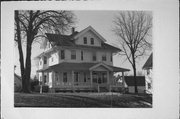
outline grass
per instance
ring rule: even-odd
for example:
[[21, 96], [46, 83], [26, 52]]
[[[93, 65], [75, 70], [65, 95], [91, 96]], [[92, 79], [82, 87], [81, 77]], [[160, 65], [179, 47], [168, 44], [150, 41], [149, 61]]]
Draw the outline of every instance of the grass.
[[29, 94], [19, 93], [15, 93], [14, 98], [14, 106], [17, 107], [92, 107], [96, 108], [97, 107], [101, 107], [105, 108], [110, 107], [130, 108], [139, 108], [143, 107], [144, 108], [148, 108], [152, 107], [152, 98], [151, 96], [143, 95], [126, 94], [110, 93], [45, 93], [41, 94], [35, 93]]

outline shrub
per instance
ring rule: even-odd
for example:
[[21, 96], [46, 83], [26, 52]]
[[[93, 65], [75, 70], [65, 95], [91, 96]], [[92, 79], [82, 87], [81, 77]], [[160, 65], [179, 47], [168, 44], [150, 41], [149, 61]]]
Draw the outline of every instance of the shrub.
[[[49, 90], [49, 86], [45, 85], [43, 86], [42, 87], [42, 92], [48, 92]], [[40, 92], [40, 87], [42, 86], [39, 85], [37, 86], [35, 86], [35, 90], [33, 91], [37, 92]]]
[[31, 91], [34, 91], [35, 90], [35, 86], [38, 86], [39, 85], [39, 81], [37, 80], [31, 80], [30, 84], [31, 82], [30, 86], [31, 84]]

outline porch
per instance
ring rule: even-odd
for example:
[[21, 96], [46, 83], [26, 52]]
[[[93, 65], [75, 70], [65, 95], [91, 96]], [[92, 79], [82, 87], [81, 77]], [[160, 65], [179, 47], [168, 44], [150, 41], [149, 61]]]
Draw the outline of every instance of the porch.
[[[89, 91], [94, 91], [99, 92], [103, 90], [104, 91], [111, 91], [113, 88], [122, 87], [124, 86], [123, 83], [117, 83], [113, 78], [113, 73], [118, 71], [120, 70], [115, 67], [109, 66], [102, 63], [96, 64], [89, 63], [85, 65], [82, 66], [84, 67], [79, 66], [78, 63], [74, 63], [74, 65], [68, 68], [63, 68], [63, 65], [58, 65], [54, 67], [54, 66], [46, 70], [40, 72], [42, 78], [40, 78], [42, 83], [42, 85], [48, 85], [50, 89], [54, 92], [55, 91], [73, 91], [71, 92], [78, 91], [82, 91], [80, 90]], [[124, 71], [127, 71], [125, 70], [122, 71], [122, 81], [124, 78]]]

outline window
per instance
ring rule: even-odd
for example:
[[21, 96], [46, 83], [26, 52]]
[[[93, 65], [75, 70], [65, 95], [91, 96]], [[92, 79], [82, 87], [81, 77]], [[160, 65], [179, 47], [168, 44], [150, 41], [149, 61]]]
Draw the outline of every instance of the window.
[[64, 50], [61, 50], [61, 59], [65, 59], [65, 54]]
[[93, 53], [93, 61], [96, 61], [96, 53]]
[[44, 64], [47, 64], [47, 57], [44, 57]]
[[76, 59], [76, 52], [77, 51], [73, 50], [71, 52], [71, 59]]
[[151, 74], [150, 73], [150, 69], [147, 69], [147, 75]]
[[87, 37], [82, 38], [84, 39], [84, 44], [87, 44]]
[[53, 56], [51, 59], [52, 63], [53, 61]]
[[81, 51], [81, 60], [83, 60], [83, 51]]
[[78, 72], [74, 72], [74, 82], [78, 82]]
[[111, 53], [110, 61], [112, 62], [113, 61], [113, 57]]
[[151, 83], [148, 83], [148, 89], [151, 89]]
[[63, 82], [67, 82], [67, 72], [64, 72], [63, 75]]
[[87, 76], [85, 72], [84, 73], [84, 82], [86, 82], [87, 78]]
[[94, 43], [94, 38], [91, 38], [91, 45], [95, 44]]
[[102, 61], [106, 61], [106, 55], [104, 55], [106, 54], [102, 55]]

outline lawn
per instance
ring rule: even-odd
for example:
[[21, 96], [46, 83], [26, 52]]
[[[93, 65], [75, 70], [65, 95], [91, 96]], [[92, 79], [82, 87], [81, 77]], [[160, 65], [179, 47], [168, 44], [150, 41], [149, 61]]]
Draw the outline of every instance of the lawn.
[[106, 108], [110, 107], [129, 108], [151, 108], [152, 106], [152, 97], [147, 95], [139, 95], [129, 94], [109, 93], [45, 93], [41, 94], [35, 93], [28, 94], [20, 93], [15, 93], [14, 98], [15, 103], [14, 104], [15, 107], [102, 107]]

